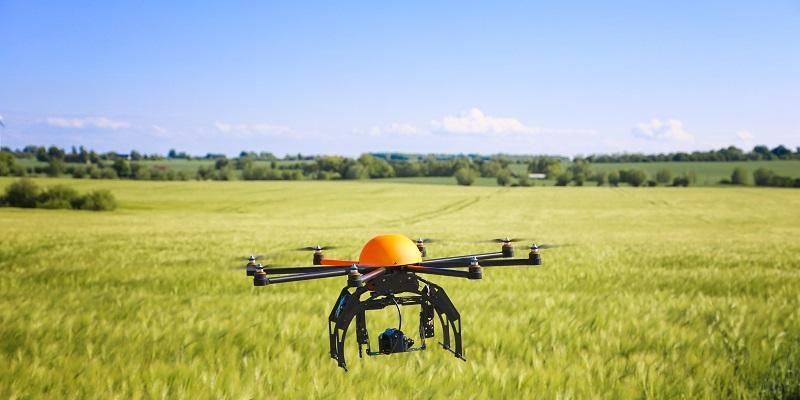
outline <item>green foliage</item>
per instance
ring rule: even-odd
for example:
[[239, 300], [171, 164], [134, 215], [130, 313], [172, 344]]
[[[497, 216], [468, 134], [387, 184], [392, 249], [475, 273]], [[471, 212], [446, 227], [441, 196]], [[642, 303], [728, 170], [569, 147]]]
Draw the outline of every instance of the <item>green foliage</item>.
[[40, 189], [33, 180], [27, 178], [23, 178], [12, 183], [6, 187], [5, 194], [3, 198], [3, 203], [13, 207], [30, 208], [35, 208], [40, 193]]
[[65, 171], [66, 165], [62, 159], [56, 158], [52, 158], [48, 163], [47, 171], [47, 175], [51, 177], [57, 177], [62, 175]]
[[672, 180], [672, 172], [668, 169], [663, 168], [665, 169], [662, 169], [658, 170], [655, 176], [655, 181], [661, 184], [669, 184]]
[[496, 180], [498, 185], [501, 186], [506, 186], [510, 185], [513, 179], [512, 174], [508, 169], [502, 169], [496, 172]]
[[763, 168], [759, 168], [753, 173], [755, 184], [758, 186], [787, 187], [800, 187], [800, 179], [777, 175], [774, 171]]
[[557, 176], [555, 185], [558, 186], [566, 186], [570, 183], [571, 179], [570, 175], [566, 173], [564, 173]]
[[458, 185], [467, 186], [471, 186], [475, 181], [477, 177], [478, 173], [471, 168], [467, 167], [462, 167], [455, 172], [454, 176]]
[[8, 176], [12, 174], [16, 167], [16, 159], [12, 153], [4, 151], [0, 151], [0, 176]]
[[116, 209], [117, 203], [112, 193], [108, 190], [104, 189], [96, 190], [89, 193], [76, 202], [73, 202], [73, 206], [84, 210], [99, 211], [110, 211]]
[[344, 175], [344, 178], [353, 180], [356, 179], [366, 179], [370, 176], [367, 168], [360, 164], [356, 163], [348, 166]]
[[734, 169], [730, 180], [732, 184], [739, 185], [750, 185], [750, 175], [747, 170], [741, 167], [738, 167]]
[[602, 186], [606, 184], [608, 178], [608, 174], [603, 171], [599, 171], [594, 174], [594, 175], [591, 180], [595, 181], [597, 186]]
[[125, 159], [118, 159], [113, 162], [112, 168], [115, 170], [117, 176], [121, 178], [126, 178], [131, 177], [132, 173], [131, 165], [129, 161]]
[[526, 173], [522, 173], [517, 179], [517, 182], [518, 186], [525, 187], [533, 186], [533, 182], [529, 179]]
[[116, 200], [110, 191], [105, 189], [93, 191], [84, 196], [80, 196], [76, 190], [68, 186], [60, 184], [48, 187], [43, 190], [31, 179], [23, 178], [8, 185], [5, 190], [5, 195], [0, 198], [0, 204], [13, 207], [28, 208], [67, 209], [82, 209], [99, 211], [112, 210], [117, 206]]
[[55, 209], [68, 209], [73, 208], [73, 204], [79, 201], [80, 196], [76, 190], [65, 185], [55, 185], [42, 190], [37, 198], [36, 207], [38, 208]]
[[608, 174], [608, 179], [609, 185], [616, 187], [619, 186], [620, 180], [620, 176], [618, 172], [617, 171], [613, 171]]
[[627, 183], [634, 187], [638, 187], [646, 183], [647, 179], [647, 174], [643, 170], [639, 169], [629, 169], [625, 170], [619, 170], [619, 178], [620, 182]]

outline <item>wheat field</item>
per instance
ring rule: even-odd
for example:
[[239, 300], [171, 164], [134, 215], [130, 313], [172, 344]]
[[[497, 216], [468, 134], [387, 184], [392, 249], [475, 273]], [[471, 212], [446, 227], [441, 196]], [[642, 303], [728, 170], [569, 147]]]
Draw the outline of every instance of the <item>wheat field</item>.
[[[113, 212], [0, 208], [0, 397], [8, 399], [47, 398], [229, 398], [559, 398], [797, 398], [800, 393], [800, 196], [796, 190], [743, 188], [467, 187], [363, 182], [152, 182], [37, 179], [42, 186], [65, 182], [81, 191], [103, 188], [113, 191], [121, 206]], [[361, 245], [374, 235], [389, 232], [440, 239], [429, 247], [431, 257], [496, 250], [496, 246], [474, 242], [507, 235], [569, 246], [544, 251], [542, 267], [487, 268], [480, 282], [447, 277], [429, 278], [444, 287], [462, 315], [466, 363], [430, 343], [427, 351], [359, 359], [352, 329], [347, 342], [349, 372], [342, 371], [328, 355], [327, 316], [346, 278], [253, 287], [236, 258], [254, 253], [268, 255], [265, 264], [311, 265], [311, 255], [288, 249], [315, 244], [340, 246], [327, 254], [332, 257], [357, 257]], [[395, 309], [368, 314], [371, 337], [398, 322]], [[417, 309], [403, 309], [404, 323], [414, 327]], [[0, 178], [0, 190], [13, 181]]]

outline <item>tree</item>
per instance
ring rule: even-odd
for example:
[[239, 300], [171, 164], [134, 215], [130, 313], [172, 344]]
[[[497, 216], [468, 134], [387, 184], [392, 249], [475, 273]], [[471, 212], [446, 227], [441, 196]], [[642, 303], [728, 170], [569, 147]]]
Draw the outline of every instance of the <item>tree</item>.
[[472, 185], [476, 179], [477, 173], [476, 171], [470, 168], [466, 167], [462, 167], [456, 171], [454, 175], [456, 180], [459, 185], [468, 186]]
[[672, 174], [670, 170], [666, 169], [662, 169], [658, 171], [657, 172], [655, 178], [656, 182], [663, 184], [667, 184], [671, 182], [672, 180]]
[[359, 163], [354, 163], [348, 167], [344, 175], [344, 179], [365, 179], [369, 177], [368, 170], [364, 166]]
[[31, 208], [35, 208], [40, 192], [40, 188], [31, 180], [27, 178], [23, 178], [10, 184], [6, 189], [6, 192], [4, 198], [4, 202], [13, 207]]
[[647, 181], [647, 174], [643, 170], [637, 169], [631, 169], [627, 170], [619, 170], [620, 181], [627, 183], [634, 187], [639, 187]]
[[607, 173], [603, 171], [599, 171], [593, 176], [592, 180], [596, 181], [597, 185], [597, 186], [601, 186], [605, 185], [607, 178]]
[[763, 168], [758, 168], [753, 174], [754, 181], [757, 186], [769, 186], [775, 174], [772, 170], [770, 170]]
[[750, 185], [750, 179], [747, 170], [741, 167], [738, 167], [733, 170], [731, 177], [731, 183], [737, 185]]
[[608, 176], [608, 181], [610, 185], [616, 187], [619, 185], [620, 181], [620, 177], [618, 172], [614, 171], [612, 171]]
[[512, 180], [512, 176], [511, 172], [507, 169], [502, 169], [496, 173], [496, 180], [498, 185], [502, 186], [506, 186], [510, 184]]
[[48, 164], [47, 171], [47, 175], [53, 177], [57, 177], [63, 174], [66, 168], [65, 164], [63, 160], [59, 158], [51, 158]]
[[126, 178], [132, 175], [131, 165], [128, 160], [122, 159], [118, 159], [114, 161], [112, 167], [118, 176], [122, 178]]
[[11, 175], [15, 169], [16, 165], [16, 160], [14, 156], [11, 152], [1, 151], [0, 154], [0, 176], [4, 176]]

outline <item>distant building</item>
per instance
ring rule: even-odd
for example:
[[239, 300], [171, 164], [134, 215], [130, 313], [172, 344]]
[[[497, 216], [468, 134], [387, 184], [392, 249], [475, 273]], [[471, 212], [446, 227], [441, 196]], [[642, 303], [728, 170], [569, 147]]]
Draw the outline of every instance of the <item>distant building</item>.
[[529, 173], [528, 176], [529, 179], [546, 179], [546, 174], [542, 173]]

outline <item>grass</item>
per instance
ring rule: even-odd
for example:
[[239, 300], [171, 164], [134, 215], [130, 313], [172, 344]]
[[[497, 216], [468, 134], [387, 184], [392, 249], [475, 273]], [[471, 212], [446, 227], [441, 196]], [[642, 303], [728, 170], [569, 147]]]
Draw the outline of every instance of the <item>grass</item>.
[[[800, 396], [800, 226], [800, 198], [794, 190], [745, 188], [522, 188], [468, 187], [361, 182], [153, 182], [50, 179], [40, 184], [67, 183], [80, 191], [109, 188], [121, 203], [115, 212], [0, 209], [0, 397], [5, 398], [516, 398], [790, 398]], [[481, 282], [442, 277], [431, 279], [445, 288], [463, 316], [466, 363], [431, 345], [428, 351], [359, 360], [351, 331], [348, 340], [349, 373], [342, 372], [328, 356], [327, 316], [345, 279], [341, 278], [254, 288], [233, 258], [253, 253], [270, 253], [267, 263], [309, 265], [311, 255], [279, 250], [318, 243], [341, 246], [329, 255], [354, 258], [365, 240], [384, 231], [442, 239], [430, 247], [431, 257], [495, 248], [471, 242], [506, 234], [573, 246], [546, 251], [542, 268], [487, 269]], [[381, 330], [397, 323], [394, 309], [369, 316], [373, 341]], [[408, 308], [405, 321], [415, 321], [415, 310]], [[13, 180], [2, 178], [0, 190]]]

